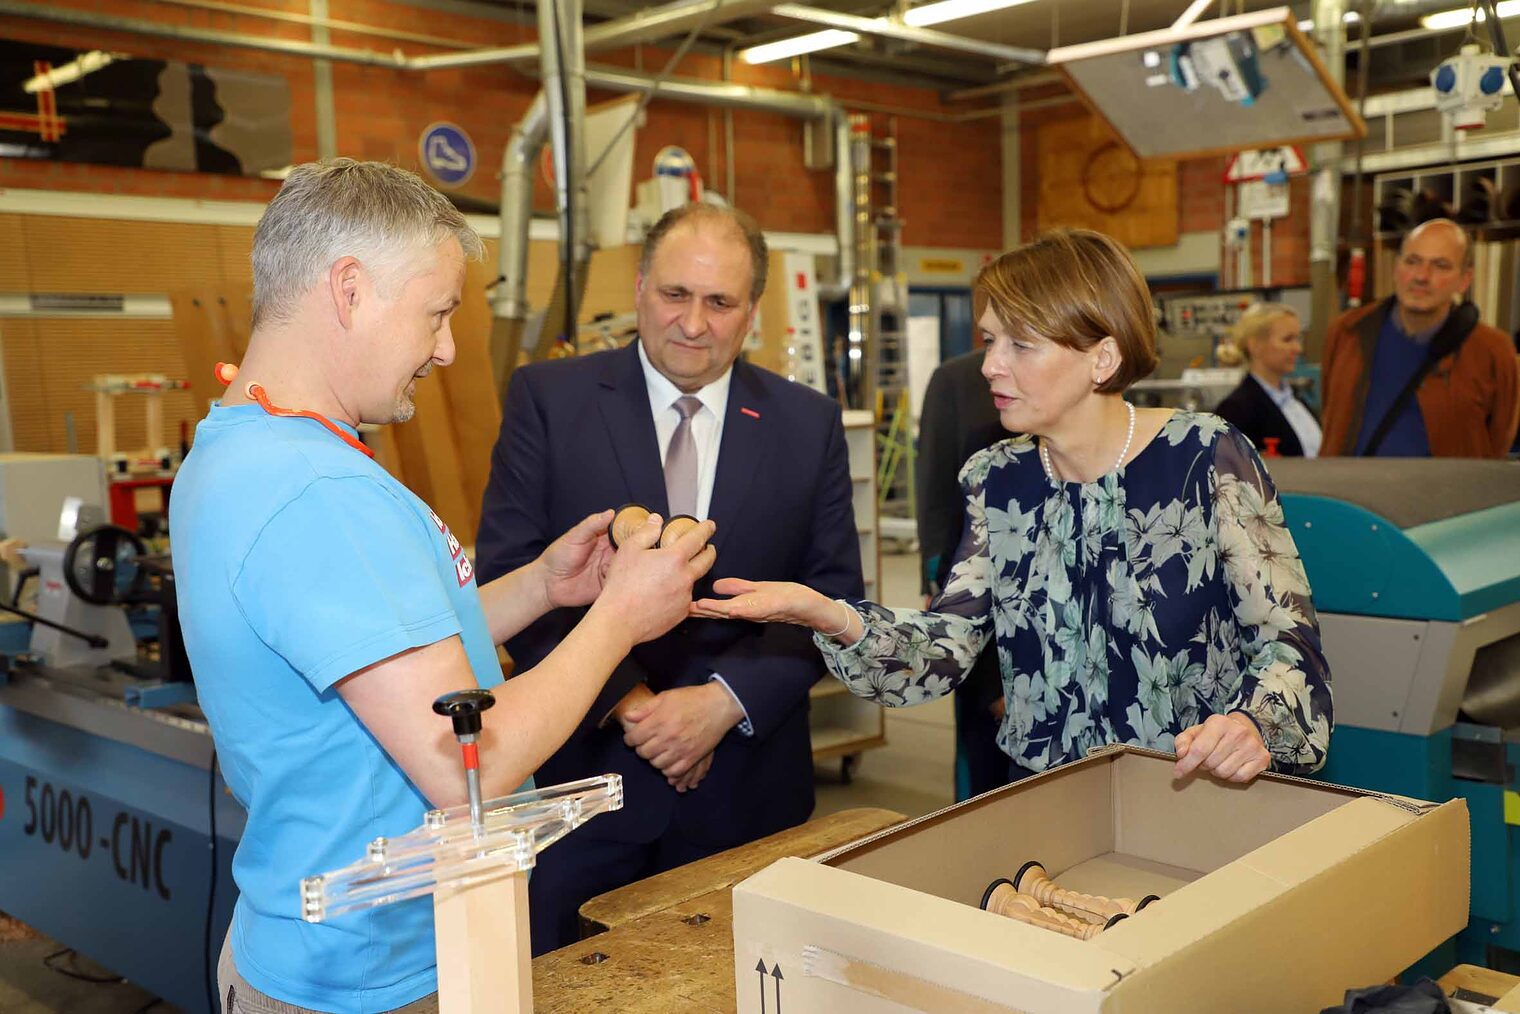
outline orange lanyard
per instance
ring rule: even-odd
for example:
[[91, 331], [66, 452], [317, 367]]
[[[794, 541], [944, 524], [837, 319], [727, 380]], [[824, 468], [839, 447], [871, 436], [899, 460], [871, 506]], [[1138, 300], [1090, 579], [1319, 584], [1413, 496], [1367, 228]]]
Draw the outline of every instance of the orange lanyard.
[[[247, 394], [269, 415], [285, 418], [307, 418], [317, 422], [349, 446], [370, 458], [374, 458], [374, 452], [361, 441], [340, 427], [323, 414], [309, 411], [289, 409], [277, 406], [271, 402], [262, 386], [256, 383], [249, 383], [246, 389]], [[236, 365], [218, 362], [214, 373], [221, 383], [230, 385], [237, 372]]]

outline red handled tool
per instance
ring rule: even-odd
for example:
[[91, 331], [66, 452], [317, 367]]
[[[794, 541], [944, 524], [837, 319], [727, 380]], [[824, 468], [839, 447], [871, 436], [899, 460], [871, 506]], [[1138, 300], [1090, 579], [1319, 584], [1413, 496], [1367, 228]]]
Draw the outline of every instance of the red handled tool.
[[482, 725], [482, 713], [494, 705], [495, 701], [490, 691], [482, 689], [469, 689], [445, 694], [434, 700], [433, 709], [437, 714], [451, 717], [454, 732], [460, 743], [463, 756], [472, 826], [477, 833], [482, 829], [482, 803], [479, 773], [478, 740]]

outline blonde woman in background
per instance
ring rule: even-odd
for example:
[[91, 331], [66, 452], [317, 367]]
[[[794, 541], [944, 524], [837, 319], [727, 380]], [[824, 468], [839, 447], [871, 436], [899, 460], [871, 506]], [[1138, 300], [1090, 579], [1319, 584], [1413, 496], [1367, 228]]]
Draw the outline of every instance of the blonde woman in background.
[[1242, 316], [1231, 335], [1234, 344], [1246, 358], [1250, 370], [1235, 390], [1221, 402], [1214, 412], [1241, 430], [1261, 453], [1295, 457], [1317, 457], [1321, 444], [1321, 428], [1313, 412], [1295, 395], [1285, 379], [1294, 369], [1303, 349], [1301, 322], [1293, 308], [1277, 303], [1258, 303], [1249, 308]]

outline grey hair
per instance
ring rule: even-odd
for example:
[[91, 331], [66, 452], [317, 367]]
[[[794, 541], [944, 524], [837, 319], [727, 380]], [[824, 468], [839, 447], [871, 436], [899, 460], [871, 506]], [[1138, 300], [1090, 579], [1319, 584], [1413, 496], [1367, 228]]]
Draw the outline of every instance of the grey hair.
[[[418, 256], [452, 235], [468, 259], [480, 258], [484, 247], [461, 213], [442, 195], [409, 170], [378, 162], [336, 158], [294, 166], [255, 229], [252, 256], [254, 286], [253, 327], [287, 318], [297, 302], [336, 260], [348, 255], [358, 258], [385, 292], [416, 274]], [[413, 273], [402, 274], [407, 266], [414, 266]]]
[[751, 303], [758, 302], [766, 287], [768, 274], [768, 247], [762, 231], [753, 217], [738, 208], [701, 202], [693, 202], [668, 210], [646, 234], [641, 252], [639, 270], [641, 275], [647, 277], [657, 247], [667, 234], [680, 224], [689, 223], [695, 226], [705, 222], [730, 227], [749, 250], [752, 266], [752, 279], [749, 297]]
[[1288, 316], [1298, 318], [1298, 311], [1285, 303], [1258, 302], [1246, 309], [1231, 330], [1231, 341], [1239, 350], [1244, 358], [1249, 361], [1250, 355], [1249, 343], [1264, 336], [1277, 321]]

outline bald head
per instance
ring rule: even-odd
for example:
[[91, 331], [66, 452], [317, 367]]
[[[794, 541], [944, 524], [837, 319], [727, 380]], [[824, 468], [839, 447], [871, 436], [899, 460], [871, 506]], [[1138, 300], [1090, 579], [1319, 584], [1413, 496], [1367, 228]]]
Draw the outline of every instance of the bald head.
[[1439, 218], [1424, 222], [1406, 234], [1400, 248], [1401, 254], [1413, 244], [1429, 236], [1431, 241], [1454, 247], [1461, 252], [1456, 261], [1464, 271], [1472, 269], [1474, 265], [1474, 248], [1467, 231], [1454, 221], [1444, 218]]
[[1421, 224], [1405, 236], [1394, 273], [1395, 295], [1406, 329], [1411, 333], [1439, 324], [1455, 303], [1463, 298], [1472, 280], [1473, 250], [1468, 236], [1460, 226], [1448, 219], [1436, 219]]

